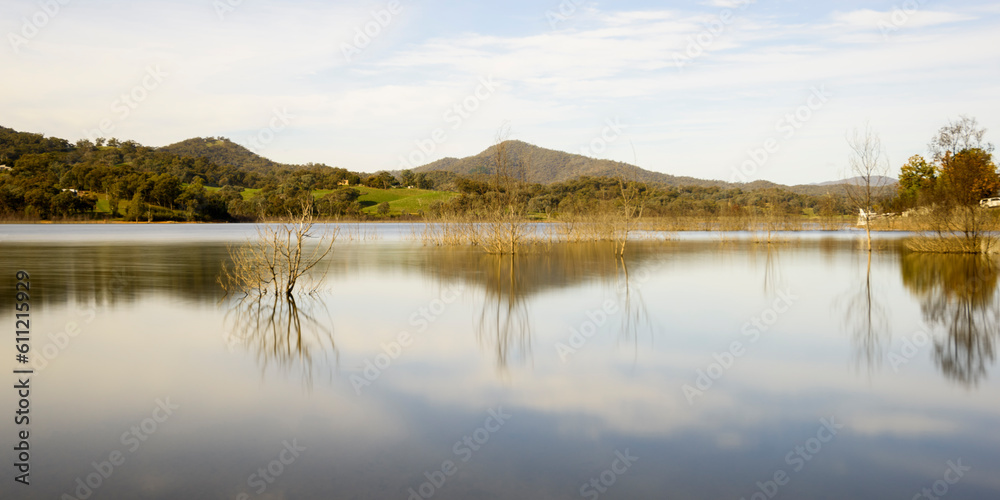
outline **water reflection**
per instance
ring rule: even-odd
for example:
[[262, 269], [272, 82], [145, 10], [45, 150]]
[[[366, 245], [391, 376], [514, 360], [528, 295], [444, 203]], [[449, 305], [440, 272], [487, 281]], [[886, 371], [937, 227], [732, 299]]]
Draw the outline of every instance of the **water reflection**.
[[[647, 308], [641, 292], [642, 286], [650, 277], [650, 272], [641, 268], [657, 254], [657, 249], [648, 245], [644, 251], [637, 244], [625, 259], [615, 257], [612, 244], [576, 244], [550, 245], [539, 251], [511, 256], [489, 255], [477, 250], [431, 250], [424, 271], [440, 277], [442, 284], [457, 279], [463, 281], [468, 289], [481, 291], [474, 328], [480, 345], [493, 356], [497, 368], [502, 372], [513, 364], [527, 363], [531, 360], [533, 322], [530, 303], [541, 293], [551, 288], [565, 288], [596, 280], [616, 296], [617, 305], [620, 309], [620, 337], [634, 342], [638, 337], [638, 332], [652, 329]], [[641, 269], [633, 277], [626, 259]]]
[[1000, 330], [1000, 301], [997, 293], [998, 275], [997, 262], [983, 256], [922, 254], [911, 253], [902, 256], [901, 269], [903, 284], [920, 301], [921, 311], [927, 324], [935, 330], [933, 359], [946, 377], [968, 387], [974, 387], [986, 378], [988, 368], [996, 359], [995, 342]]
[[846, 297], [842, 305], [844, 324], [851, 337], [851, 342], [854, 352], [853, 358], [859, 367], [865, 368], [870, 375], [879, 369], [884, 358], [885, 346], [890, 337], [887, 311], [881, 299], [882, 295], [873, 289], [872, 270], [873, 252], [867, 252], [865, 273], [863, 278]]
[[642, 290], [651, 277], [650, 269], [640, 269], [633, 277], [629, 270], [629, 266], [625, 257], [617, 257], [616, 264], [620, 270], [616, 272], [617, 281], [616, 290], [621, 310], [621, 320], [619, 332], [619, 339], [631, 342], [634, 348], [634, 359], [638, 358], [638, 343], [641, 333], [648, 333], [651, 340], [656, 332], [656, 325], [652, 322]]
[[307, 389], [312, 387], [315, 375], [324, 374], [331, 378], [338, 359], [338, 352], [333, 333], [333, 320], [326, 305], [321, 296], [314, 294], [304, 294], [297, 296], [281, 294], [262, 295], [252, 294], [226, 301], [228, 309], [225, 320], [229, 327], [227, 342], [231, 348], [239, 346], [254, 357], [264, 377], [271, 368], [296, 376]]
[[494, 354], [497, 368], [501, 370], [506, 369], [511, 361], [520, 362], [530, 358], [531, 350], [531, 321], [528, 310], [527, 291], [528, 274], [523, 263], [525, 255], [482, 255], [481, 260], [484, 273], [483, 296], [476, 325], [477, 336], [481, 345]]
[[[196, 303], [214, 302], [221, 294], [215, 282], [227, 248], [220, 244], [136, 245], [132, 244], [62, 245], [18, 244], [0, 244], [0, 261], [5, 269], [25, 269], [31, 273], [33, 290], [32, 299], [56, 304], [72, 302], [110, 307], [130, 304], [153, 293], [166, 292], [173, 296]], [[13, 272], [5, 272], [0, 277], [0, 286], [13, 287]], [[13, 295], [0, 293], [0, 307], [12, 304]]]

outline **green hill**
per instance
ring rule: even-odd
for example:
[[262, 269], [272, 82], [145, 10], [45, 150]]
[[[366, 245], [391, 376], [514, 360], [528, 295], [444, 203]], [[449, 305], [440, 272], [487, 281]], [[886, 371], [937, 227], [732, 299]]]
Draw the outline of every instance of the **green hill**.
[[[764, 180], [759, 180], [743, 184], [673, 175], [650, 171], [627, 163], [592, 158], [576, 154], [543, 148], [519, 141], [507, 141], [507, 145], [511, 163], [524, 169], [526, 182], [547, 185], [570, 181], [583, 176], [592, 177], [616, 177], [623, 174], [627, 179], [674, 187], [692, 187], [730, 189], [739, 188], [745, 191], [753, 191], [780, 188], [802, 195], [821, 196], [830, 193], [843, 193], [845, 181], [836, 181], [820, 184], [788, 186]], [[464, 158], [445, 158], [417, 168], [413, 171], [437, 175], [488, 176], [493, 174], [494, 148], [490, 147], [478, 155]], [[884, 190], [888, 193], [895, 189], [895, 179], [886, 178]], [[439, 185], [445, 184], [442, 180], [438, 180]]]
[[280, 164], [261, 156], [243, 146], [222, 137], [215, 138], [209, 137], [207, 138], [194, 138], [159, 148], [162, 151], [184, 157], [203, 158], [219, 165], [230, 165], [242, 171], [263, 174], [273, 173], [278, 170], [289, 170], [301, 168], [297, 165]]
[[[582, 176], [597, 177], [614, 177], [624, 173], [626, 178], [640, 181], [674, 186], [725, 187], [728, 183], [721, 181], [676, 176], [647, 170], [626, 163], [593, 158], [539, 147], [520, 141], [507, 141], [510, 160], [515, 166], [524, 167], [526, 181], [530, 183], [549, 184], [568, 181]], [[447, 158], [414, 169], [415, 172], [430, 172], [443, 171], [465, 176], [488, 175], [492, 174], [493, 151], [494, 147], [490, 147], [478, 155], [461, 159]]]

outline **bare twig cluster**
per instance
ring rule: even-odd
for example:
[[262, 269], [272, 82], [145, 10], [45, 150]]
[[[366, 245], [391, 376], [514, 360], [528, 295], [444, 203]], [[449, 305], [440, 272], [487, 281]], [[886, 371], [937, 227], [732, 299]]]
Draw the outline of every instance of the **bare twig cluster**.
[[[228, 294], [284, 295], [291, 296], [302, 279], [330, 253], [337, 235], [337, 229], [317, 235], [314, 226], [311, 204], [304, 204], [301, 214], [290, 214], [285, 221], [258, 225], [256, 237], [242, 245], [229, 248], [231, 265], [224, 265], [219, 281]], [[311, 244], [310, 240], [315, 240], [316, 244]]]

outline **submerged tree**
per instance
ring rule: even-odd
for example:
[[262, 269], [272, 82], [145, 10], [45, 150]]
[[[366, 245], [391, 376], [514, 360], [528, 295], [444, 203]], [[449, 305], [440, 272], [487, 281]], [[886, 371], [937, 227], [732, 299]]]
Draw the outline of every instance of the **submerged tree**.
[[487, 226], [484, 244], [487, 252], [495, 254], [514, 254], [518, 252], [527, 235], [529, 225], [525, 219], [526, 201], [521, 199], [520, 190], [526, 176], [526, 159], [513, 156], [511, 151], [510, 130], [508, 125], [504, 125], [497, 133], [492, 150], [493, 175], [490, 188], [492, 197], [487, 208]]
[[884, 157], [884, 151], [879, 137], [867, 123], [864, 130], [855, 129], [848, 138], [848, 144], [851, 150], [851, 154], [849, 158], [849, 169], [855, 179], [845, 184], [846, 194], [852, 205], [859, 208], [865, 226], [868, 252], [872, 250], [871, 234], [870, 229], [872, 216], [876, 206], [883, 196], [883, 189], [887, 183], [888, 163]]
[[[314, 228], [312, 204], [305, 201], [302, 205], [300, 214], [292, 214], [277, 223], [258, 225], [256, 237], [237, 247], [230, 247], [229, 252], [232, 265], [224, 265], [219, 281], [227, 293], [238, 293], [262, 295], [270, 294], [292, 296], [303, 277], [313, 269], [331, 252], [337, 232], [317, 234]], [[310, 240], [315, 240], [316, 244], [310, 244]]]
[[[618, 207], [613, 235], [616, 241], [615, 249], [617, 257], [623, 257], [630, 233], [637, 229], [648, 201], [649, 192], [646, 186], [628, 178], [625, 165], [619, 163], [616, 170], [616, 178], [618, 186]], [[635, 164], [639, 163], [633, 145], [633, 153]]]

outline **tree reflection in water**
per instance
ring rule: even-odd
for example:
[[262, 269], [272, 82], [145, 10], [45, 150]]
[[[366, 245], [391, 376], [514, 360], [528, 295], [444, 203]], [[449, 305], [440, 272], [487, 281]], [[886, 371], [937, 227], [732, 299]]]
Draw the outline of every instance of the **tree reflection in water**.
[[998, 269], [996, 261], [980, 255], [951, 255], [910, 253], [903, 256], [901, 268], [904, 285], [921, 302], [921, 309], [926, 323], [935, 329], [933, 358], [945, 376], [967, 387], [973, 387], [986, 377], [988, 368], [996, 359], [995, 342], [1000, 330], [1000, 302], [997, 291]]
[[880, 294], [873, 288], [872, 273], [872, 264], [873, 252], [866, 252], [867, 263], [864, 277], [852, 292], [848, 294], [845, 300], [840, 306], [844, 313], [845, 326], [850, 333], [854, 352], [853, 358], [859, 367], [864, 367], [870, 375], [881, 367], [886, 345], [891, 338], [886, 308], [879, 298]]
[[[332, 319], [320, 296], [316, 294], [300, 294], [296, 296], [281, 294], [260, 295], [252, 294], [234, 299], [226, 315], [226, 322], [229, 327], [228, 343], [231, 348], [238, 346], [255, 356], [264, 377], [271, 368], [281, 372], [296, 374], [306, 388], [312, 388], [314, 377], [318, 374], [325, 374], [331, 378], [338, 359], [338, 352], [334, 341]], [[318, 313], [325, 313], [328, 321], [321, 321], [316, 317]]]
[[[463, 259], [473, 258], [476, 271], [464, 274], [473, 287], [481, 287], [483, 295], [476, 324], [476, 331], [480, 344], [495, 355], [497, 368], [503, 372], [513, 363], [523, 363], [531, 360], [533, 323], [530, 312], [531, 298], [548, 288], [558, 288], [593, 280], [603, 283], [616, 294], [615, 300], [619, 307], [620, 337], [637, 345], [640, 331], [653, 330], [641, 289], [651, 275], [641, 267], [633, 276], [625, 259], [615, 257], [613, 244], [588, 244], [554, 244], [537, 253], [528, 252], [512, 256], [451, 254], [445, 267], [453, 271], [458, 266], [469, 270], [469, 263], [462, 264]], [[629, 260], [640, 263], [656, 254], [652, 251], [641, 252], [642, 245], [634, 245]], [[442, 275], [454, 275], [450, 272]]]
[[483, 255], [482, 268], [485, 272], [484, 295], [476, 327], [479, 343], [494, 353], [498, 369], [505, 370], [511, 361], [523, 361], [531, 356], [531, 323], [528, 310], [525, 266], [519, 265], [526, 257], [518, 253], [517, 255]]
[[630, 273], [625, 257], [616, 257], [616, 266], [621, 270], [616, 273], [617, 282], [616, 289], [621, 310], [620, 314], [621, 320], [618, 339], [631, 342], [633, 346], [633, 362], [638, 360], [638, 347], [640, 332], [649, 332], [651, 342], [654, 337], [655, 327], [651, 320], [642, 292], [643, 285], [650, 279], [650, 273], [648, 269], [641, 270], [633, 277]]

